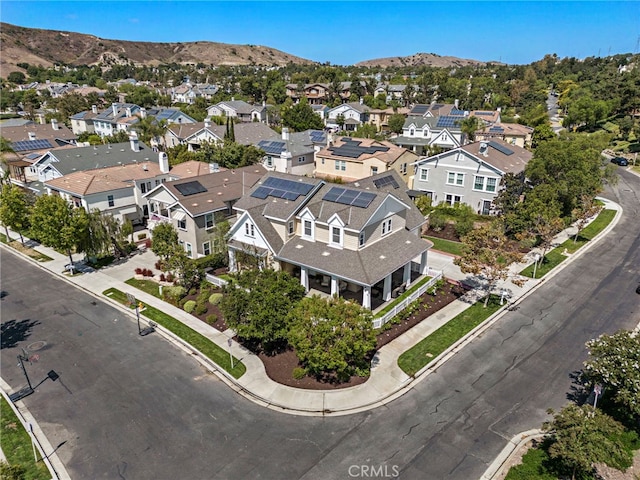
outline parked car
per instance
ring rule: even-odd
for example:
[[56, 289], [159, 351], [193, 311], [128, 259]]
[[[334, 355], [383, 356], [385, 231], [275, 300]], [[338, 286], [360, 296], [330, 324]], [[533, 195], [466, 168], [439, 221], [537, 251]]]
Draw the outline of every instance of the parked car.
[[611, 162], [616, 164], [620, 166], [628, 166], [628, 164], [629, 164], [627, 159], [623, 157], [615, 157], [611, 159]]

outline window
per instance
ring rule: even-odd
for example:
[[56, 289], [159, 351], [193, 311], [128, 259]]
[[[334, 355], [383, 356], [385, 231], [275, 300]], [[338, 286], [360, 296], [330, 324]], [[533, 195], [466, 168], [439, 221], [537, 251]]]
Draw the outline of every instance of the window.
[[208, 241], [202, 244], [203, 251], [203, 253], [206, 257], [207, 256], [211, 254], [211, 249], [210, 242]]
[[321, 160], [321, 164], [324, 165], [325, 164], [325, 160], [323, 157]]
[[378, 171], [378, 167], [371, 167], [371, 175], [377, 175]]
[[270, 168], [273, 167], [273, 160], [271, 156], [267, 156], [266, 162], [266, 166]]
[[365, 233], [366, 232], [360, 232], [359, 237], [359, 246], [361, 247], [365, 245], [366, 238]]
[[297, 163], [304, 163], [305, 159], [305, 157], [303, 156], [299, 157], [298, 157], [297, 161], [299, 162]]
[[255, 235], [255, 231], [253, 223], [247, 222], [245, 224], [245, 232], [246, 236], [250, 237], [254, 237]]
[[461, 203], [463, 197], [459, 195], [447, 194], [446, 195], [445, 203], [451, 206], [453, 206]]
[[415, 132], [415, 131], [412, 127], [409, 132], [409, 136], [414, 136]]
[[346, 171], [346, 161], [336, 160], [335, 163], [335, 170], [344, 171]]
[[482, 190], [484, 189], [484, 185], [485, 177], [481, 176], [475, 176], [474, 185], [474, 190]]
[[447, 184], [454, 185], [462, 186], [464, 183], [464, 173], [448, 172], [447, 180]]
[[185, 219], [179, 220], [177, 222], [178, 229], [187, 231], [186, 222], [186, 217]]
[[293, 235], [295, 230], [294, 229], [294, 221], [289, 221], [288, 224], [288, 235]]
[[312, 237], [312, 222], [309, 220], [304, 220], [304, 236], [308, 237]]
[[192, 249], [192, 245], [190, 243], [186, 243], [186, 250], [187, 256], [191, 258], [193, 255]]
[[205, 227], [206, 229], [210, 229], [213, 228], [214, 224], [214, 217], [213, 213], [207, 213], [209, 214], [205, 214]]
[[420, 181], [428, 181], [428, 176], [429, 170], [425, 168], [420, 168]]
[[490, 192], [494, 192], [496, 191], [497, 179], [495, 178], [487, 178], [486, 189], [486, 191]]
[[382, 235], [385, 235], [391, 232], [392, 228], [392, 220], [390, 217], [382, 222]]
[[497, 179], [495, 178], [480, 176], [475, 176], [474, 185], [474, 190], [480, 190], [490, 192], [495, 192], [497, 185]]
[[340, 227], [333, 226], [332, 228], [331, 226], [332, 240], [332, 244], [337, 245], [342, 245], [342, 231]]
[[108, 195], [107, 199], [109, 208], [110, 207], [114, 207], [114, 196], [112, 195]]
[[400, 168], [400, 173], [402, 174], [406, 174], [407, 172], [407, 163], [403, 163]]

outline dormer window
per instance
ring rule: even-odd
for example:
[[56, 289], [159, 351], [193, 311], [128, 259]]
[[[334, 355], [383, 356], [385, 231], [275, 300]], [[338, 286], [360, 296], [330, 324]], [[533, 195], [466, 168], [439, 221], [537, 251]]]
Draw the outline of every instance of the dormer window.
[[331, 238], [330, 245], [342, 247], [342, 228], [338, 226], [331, 226]]
[[249, 222], [246, 222], [245, 225], [245, 235], [248, 237], [255, 237], [255, 229], [253, 224]]
[[359, 246], [362, 247], [365, 245], [366, 240], [366, 236], [364, 231], [359, 233]]
[[381, 231], [382, 236], [389, 234], [392, 230], [392, 220], [393, 219], [389, 218], [382, 222], [382, 233]]
[[294, 221], [289, 221], [288, 224], [288, 234], [289, 236], [293, 235], [295, 231], [294, 226]]
[[303, 238], [310, 240], [314, 240], [313, 233], [313, 221], [309, 219], [304, 219], [303, 222]]

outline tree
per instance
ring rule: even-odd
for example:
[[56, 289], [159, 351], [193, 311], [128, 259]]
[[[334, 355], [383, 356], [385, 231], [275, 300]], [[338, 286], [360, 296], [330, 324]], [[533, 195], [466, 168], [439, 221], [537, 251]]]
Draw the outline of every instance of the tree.
[[355, 134], [356, 138], [369, 138], [371, 139], [376, 138], [377, 134], [376, 126], [367, 123], [363, 123], [357, 127]]
[[288, 315], [291, 310], [305, 295], [305, 290], [298, 280], [290, 276], [285, 272], [268, 269], [243, 271], [237, 277], [237, 282], [225, 286], [225, 295], [219, 306], [228, 326], [234, 329], [241, 338], [258, 343], [267, 351], [271, 351], [286, 342], [290, 321]]
[[108, 213], [104, 213], [96, 208], [87, 214], [88, 227], [83, 237], [79, 241], [77, 249], [79, 253], [83, 252], [88, 256], [97, 257], [107, 255], [110, 251], [112, 246], [118, 252], [122, 252], [121, 248], [118, 244], [118, 240], [121, 235], [121, 226], [118, 220]]
[[172, 224], [168, 222], [162, 222], [155, 226], [152, 231], [152, 244], [151, 248], [154, 253], [166, 261], [179, 250], [178, 233]]
[[290, 314], [291, 327], [288, 336], [289, 341], [294, 348], [298, 357], [310, 374], [317, 375], [335, 374], [340, 380], [346, 380], [353, 374], [364, 376], [368, 374], [370, 367], [367, 356], [376, 347], [376, 338], [373, 328], [371, 311], [338, 297], [327, 299], [315, 296], [302, 299]]
[[25, 194], [23, 190], [9, 182], [3, 185], [0, 191], [0, 220], [5, 227], [7, 242], [11, 241], [9, 234], [8, 227], [20, 234], [21, 243], [24, 244], [23, 232], [26, 232], [29, 227], [29, 205]]
[[31, 213], [31, 235], [37, 239], [44, 245], [67, 253], [70, 260], [71, 270], [73, 274], [73, 264], [72, 251], [86, 238], [89, 222], [86, 211], [81, 208], [74, 208], [65, 200], [61, 197], [56, 195], [41, 195], [37, 199]]
[[7, 77], [7, 81], [12, 83], [19, 84], [24, 84], [26, 80], [24, 73], [17, 71], [12, 71]]
[[554, 415], [553, 420], [543, 425], [543, 430], [551, 433], [553, 443], [549, 448], [550, 457], [556, 459], [571, 473], [571, 479], [593, 472], [594, 464], [601, 462], [616, 468], [625, 468], [631, 464], [631, 454], [625, 450], [621, 444], [615, 441], [615, 437], [623, 433], [624, 427], [612, 418], [598, 410], [588, 405], [582, 406], [568, 405], [555, 415], [552, 409], [548, 412]]
[[544, 257], [550, 248], [554, 237], [564, 226], [564, 221], [560, 218], [561, 212], [560, 206], [555, 197], [555, 187], [551, 185], [546, 185], [542, 184], [535, 187], [525, 196], [525, 201], [517, 206], [517, 215], [522, 221], [525, 229], [516, 235], [522, 240], [533, 236], [542, 248], [542, 255], [540, 261], [544, 261]]
[[551, 126], [547, 123], [543, 123], [536, 126], [532, 134], [532, 146], [535, 150], [542, 142], [549, 140], [556, 137], [556, 135]]
[[[172, 255], [168, 258], [166, 263], [169, 270], [170, 270], [179, 278], [179, 282], [187, 291], [200, 284], [204, 276], [204, 272], [202, 268], [200, 268], [195, 260], [187, 256], [186, 252], [177, 246]], [[155, 242], [155, 234], [154, 236], [154, 244]]]
[[486, 296], [484, 306], [488, 305], [490, 294], [500, 280], [506, 280], [509, 276], [509, 265], [514, 262], [520, 262], [523, 255], [509, 247], [502, 222], [497, 220], [489, 224], [486, 224], [477, 229], [472, 230], [461, 239], [463, 243], [462, 255], [453, 262], [460, 267], [462, 272], [477, 275], [482, 275], [486, 280]]
[[480, 122], [477, 116], [470, 116], [463, 119], [460, 123], [460, 128], [462, 133], [466, 135], [470, 142], [473, 142], [475, 138], [475, 132], [480, 129]]
[[303, 96], [297, 104], [289, 107], [283, 107], [282, 118], [283, 125], [292, 129], [293, 131], [298, 132], [304, 131], [310, 129], [322, 130], [324, 127], [322, 120], [319, 115], [316, 114], [308, 103], [307, 99]]
[[388, 124], [389, 129], [394, 133], [398, 134], [402, 133], [405, 120], [406, 120], [405, 116], [401, 114], [394, 114], [389, 117]]
[[585, 196], [581, 199], [580, 205], [573, 210], [572, 215], [575, 220], [577, 230], [574, 239], [574, 243], [576, 242], [580, 233], [589, 222], [590, 218], [597, 214], [602, 208], [601, 206], [595, 203], [595, 199], [593, 197]]
[[160, 138], [164, 136], [168, 128], [168, 123], [164, 120], [158, 121], [156, 118], [148, 116], [144, 118], [138, 115], [139, 119], [138, 123], [135, 125], [135, 129], [140, 135], [140, 140], [152, 146], [158, 146], [160, 142]]
[[612, 335], [603, 334], [596, 339], [590, 340], [586, 344], [590, 358], [584, 363], [584, 375], [593, 382], [602, 384], [612, 391], [614, 401], [628, 409], [635, 417], [640, 417], [640, 336], [634, 336], [631, 332], [622, 330]]

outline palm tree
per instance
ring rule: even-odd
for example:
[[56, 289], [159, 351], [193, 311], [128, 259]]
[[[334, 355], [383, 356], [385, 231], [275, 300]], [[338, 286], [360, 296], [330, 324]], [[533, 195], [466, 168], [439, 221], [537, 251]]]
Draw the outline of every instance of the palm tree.
[[469, 116], [461, 121], [460, 124], [461, 131], [466, 135], [469, 140], [469, 142], [473, 142], [475, 139], [475, 132], [480, 129], [481, 126], [478, 117], [474, 116]]

